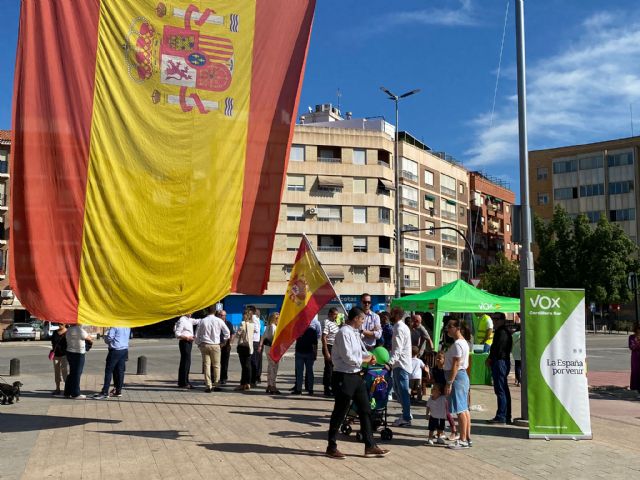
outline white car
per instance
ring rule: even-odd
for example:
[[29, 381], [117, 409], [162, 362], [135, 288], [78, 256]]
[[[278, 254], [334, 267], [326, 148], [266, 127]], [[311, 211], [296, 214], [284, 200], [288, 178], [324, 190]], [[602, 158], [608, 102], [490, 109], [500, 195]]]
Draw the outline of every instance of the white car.
[[13, 323], [5, 330], [3, 336], [3, 340], [36, 340], [36, 330], [31, 324], [27, 323]]

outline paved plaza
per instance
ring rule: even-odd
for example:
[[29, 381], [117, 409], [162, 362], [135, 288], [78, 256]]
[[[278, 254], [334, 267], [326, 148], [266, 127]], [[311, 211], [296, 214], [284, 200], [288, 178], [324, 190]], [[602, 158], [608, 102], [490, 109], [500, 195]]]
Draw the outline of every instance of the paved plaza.
[[[492, 426], [485, 422], [494, 415], [495, 399], [491, 387], [472, 387], [473, 449], [460, 451], [425, 446], [425, 406], [417, 406], [412, 410], [416, 419], [410, 428], [393, 428], [395, 437], [384, 445], [392, 451], [386, 458], [363, 458], [363, 446], [353, 437], [340, 437], [339, 447], [348, 457], [344, 462], [323, 457], [332, 402], [321, 396], [267, 396], [262, 387], [244, 394], [232, 391], [238, 379], [237, 357], [232, 357], [232, 382], [223, 392], [203, 393], [201, 373], [194, 374], [191, 379], [198, 389], [190, 391], [176, 389], [174, 372], [164, 367], [177, 360], [177, 347], [146, 340], [134, 342], [128, 369], [135, 374], [136, 345], [143, 344], [165, 361], [150, 360], [148, 376], [128, 375], [124, 396], [120, 399], [78, 401], [51, 397], [52, 371], [32, 373], [28, 364], [23, 367], [24, 394], [18, 404], [0, 406], [0, 479], [85, 478], [186, 479], [199, 478], [263, 479], [290, 478], [549, 478], [640, 478], [640, 402], [631, 394], [604, 387], [592, 393], [591, 408], [594, 440], [590, 441], [557, 441], [527, 440], [525, 429], [511, 426]], [[98, 346], [87, 355], [87, 374], [83, 376], [84, 393], [99, 391], [105, 352]], [[293, 359], [289, 356], [284, 359], [278, 385], [284, 393], [292, 383]], [[0, 347], [1, 374], [5, 375], [7, 346]], [[513, 388], [514, 414], [519, 414], [519, 391]], [[393, 420], [399, 412], [398, 403], [390, 402], [390, 415]], [[194, 351], [194, 371], [199, 372], [199, 355]], [[12, 353], [23, 348], [27, 358], [27, 346], [13, 346]], [[320, 374], [321, 362], [316, 362], [316, 372]]]

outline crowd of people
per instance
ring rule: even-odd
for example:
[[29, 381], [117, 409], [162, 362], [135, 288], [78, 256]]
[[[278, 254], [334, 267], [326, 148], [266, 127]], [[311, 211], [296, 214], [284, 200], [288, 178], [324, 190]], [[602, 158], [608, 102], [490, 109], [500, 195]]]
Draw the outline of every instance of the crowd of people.
[[[322, 324], [316, 317], [297, 340], [295, 347], [295, 381], [290, 390], [292, 395], [315, 394], [314, 364], [320, 351], [324, 361], [322, 384], [325, 397], [335, 398], [328, 435], [327, 457], [345, 458], [337, 448], [336, 435], [350, 407], [354, 404], [358, 413], [366, 456], [383, 456], [389, 452], [375, 444], [372, 434], [370, 401], [363, 381], [363, 370], [367, 364], [380, 363], [372, 353], [381, 346], [390, 352], [384, 366], [388, 370], [391, 385], [389, 398], [395, 398], [401, 404], [401, 413], [392, 425], [398, 427], [411, 426], [416, 403], [425, 404], [428, 421], [428, 445], [445, 445], [453, 450], [472, 447], [469, 402], [470, 381], [468, 371], [472, 347], [470, 329], [462, 319], [451, 316], [444, 316], [444, 335], [442, 340], [434, 342], [426, 326], [433, 328], [433, 318], [430, 314], [405, 316], [403, 309], [393, 308], [389, 311], [373, 312], [370, 294], [362, 294], [360, 306], [351, 308], [343, 322], [337, 308], [331, 308]], [[254, 390], [262, 381], [262, 365], [265, 354], [267, 365], [266, 394], [281, 395], [277, 386], [278, 364], [268, 354], [274, 338], [279, 319], [279, 313], [271, 313], [264, 326], [257, 307], [247, 306], [241, 321], [236, 327], [227, 319], [225, 310], [211, 308], [178, 318], [173, 329], [179, 345], [178, 388], [194, 389], [190, 381], [192, 347], [195, 342], [202, 358], [205, 392], [217, 392], [228, 382], [229, 360], [235, 344], [241, 369], [237, 391]], [[511, 423], [511, 403], [508, 381], [512, 353], [515, 359], [516, 383], [520, 383], [519, 330], [513, 333], [507, 328], [504, 313], [492, 316], [480, 315], [475, 326], [475, 344], [488, 354], [487, 364], [491, 369], [497, 404], [496, 414], [490, 423]], [[80, 325], [62, 326], [52, 337], [52, 354], [56, 386], [55, 395], [60, 395], [63, 381], [65, 398], [87, 399], [79, 390], [86, 351], [93, 345], [94, 340]], [[105, 331], [104, 340], [108, 347], [103, 388], [91, 398], [100, 400], [122, 395], [131, 329], [115, 327]], [[450, 431], [445, 437], [445, 427], [448, 423]]]

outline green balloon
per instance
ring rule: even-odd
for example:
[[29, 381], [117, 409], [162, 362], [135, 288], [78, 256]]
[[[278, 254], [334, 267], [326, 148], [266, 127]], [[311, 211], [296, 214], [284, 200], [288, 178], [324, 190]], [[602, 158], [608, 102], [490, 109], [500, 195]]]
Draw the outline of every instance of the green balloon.
[[374, 357], [375, 357], [376, 361], [377, 364], [382, 365], [386, 364], [389, 360], [390, 356], [388, 350], [382, 346], [378, 346], [371, 352]]

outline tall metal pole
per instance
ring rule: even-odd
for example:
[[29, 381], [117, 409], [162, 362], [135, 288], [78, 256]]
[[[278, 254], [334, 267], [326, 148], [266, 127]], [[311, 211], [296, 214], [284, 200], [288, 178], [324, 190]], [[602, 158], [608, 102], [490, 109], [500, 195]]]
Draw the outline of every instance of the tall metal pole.
[[395, 213], [394, 217], [395, 227], [395, 262], [396, 284], [395, 298], [401, 298], [401, 286], [402, 276], [400, 268], [400, 255], [402, 243], [400, 227], [400, 208], [401, 204], [400, 199], [400, 164], [398, 155], [399, 139], [399, 105], [398, 107], [399, 99], [396, 95], [394, 99], [395, 105], [395, 130], [394, 153], [395, 185], [396, 189], [395, 196]]
[[526, 363], [526, 344], [525, 339], [526, 331], [525, 324], [526, 320], [525, 315], [524, 289], [528, 287], [535, 287], [533, 255], [531, 249], [532, 230], [529, 191], [529, 171], [526, 108], [526, 80], [525, 47], [524, 4], [524, 0], [516, 0], [516, 7], [517, 72], [518, 102], [519, 146], [520, 172], [520, 193], [522, 209], [522, 247], [520, 251], [520, 287], [521, 309], [520, 313], [521, 323], [521, 352], [523, 368], [521, 378], [521, 419], [528, 422], [528, 409]]

